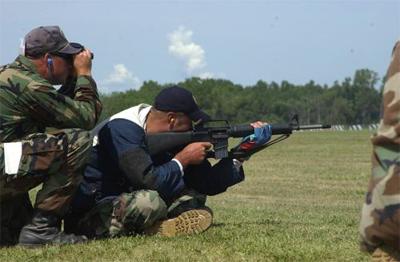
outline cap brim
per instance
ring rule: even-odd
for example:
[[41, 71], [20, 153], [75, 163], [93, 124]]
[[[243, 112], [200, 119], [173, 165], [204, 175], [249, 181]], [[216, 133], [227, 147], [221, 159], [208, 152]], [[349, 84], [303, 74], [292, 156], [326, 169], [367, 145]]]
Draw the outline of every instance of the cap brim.
[[70, 43], [61, 49], [56, 52], [58, 53], [67, 54], [71, 55], [76, 54], [82, 51], [84, 47], [81, 44], [77, 43]]
[[206, 122], [212, 119], [211, 118], [208, 114], [200, 110], [198, 110], [188, 115], [190, 119], [194, 122]]

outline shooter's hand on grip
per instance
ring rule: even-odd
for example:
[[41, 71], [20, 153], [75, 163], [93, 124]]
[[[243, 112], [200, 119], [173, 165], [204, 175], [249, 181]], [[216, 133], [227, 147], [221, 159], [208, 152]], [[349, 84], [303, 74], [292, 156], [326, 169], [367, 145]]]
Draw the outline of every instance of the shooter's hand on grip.
[[207, 155], [207, 150], [211, 148], [212, 144], [208, 142], [196, 142], [188, 145], [182, 150], [173, 158], [177, 159], [182, 165], [184, 169], [186, 167], [189, 165], [194, 165], [199, 164], [204, 161]]

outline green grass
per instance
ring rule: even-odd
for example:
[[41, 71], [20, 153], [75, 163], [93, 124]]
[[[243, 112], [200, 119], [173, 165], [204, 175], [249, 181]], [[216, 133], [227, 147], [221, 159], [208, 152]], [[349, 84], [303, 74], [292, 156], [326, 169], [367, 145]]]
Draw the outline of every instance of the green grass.
[[369, 257], [358, 250], [358, 227], [360, 212], [369, 175], [371, 146], [369, 140], [370, 133], [366, 132], [304, 132], [295, 134], [287, 140], [255, 155], [245, 164], [246, 180], [225, 193], [208, 199], [208, 205], [214, 210], [214, 226], [202, 234], [193, 236], [172, 238], [154, 237], [128, 237], [91, 242], [85, 245], [75, 245], [37, 249], [7, 248], [0, 249], [0, 261], [135, 261], [369, 261]]

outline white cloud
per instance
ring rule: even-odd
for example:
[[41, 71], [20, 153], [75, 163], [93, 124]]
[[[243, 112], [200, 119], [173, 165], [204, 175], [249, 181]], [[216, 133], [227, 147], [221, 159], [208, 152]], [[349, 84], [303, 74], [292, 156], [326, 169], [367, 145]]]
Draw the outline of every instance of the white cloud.
[[114, 71], [106, 78], [105, 83], [110, 84], [117, 84], [129, 82], [134, 83], [139, 81], [139, 79], [137, 77], [133, 76], [132, 72], [131, 72], [126, 68], [124, 64], [117, 64], [112, 67], [114, 67]]
[[203, 48], [199, 45], [193, 42], [192, 39], [193, 32], [187, 29], [183, 26], [180, 26], [179, 28], [168, 35], [170, 43], [168, 48], [170, 53], [174, 56], [184, 61], [185, 65], [185, 70], [188, 74], [192, 74], [195, 70], [196, 71], [203, 69], [206, 65], [204, 56], [205, 52]]
[[141, 83], [140, 79], [138, 77], [134, 76], [134, 74], [128, 70], [124, 64], [117, 64], [113, 66], [113, 70], [109, 75], [103, 82], [104, 86], [103, 91], [108, 92], [117, 91], [121, 91], [129, 89], [136, 89], [140, 87]]

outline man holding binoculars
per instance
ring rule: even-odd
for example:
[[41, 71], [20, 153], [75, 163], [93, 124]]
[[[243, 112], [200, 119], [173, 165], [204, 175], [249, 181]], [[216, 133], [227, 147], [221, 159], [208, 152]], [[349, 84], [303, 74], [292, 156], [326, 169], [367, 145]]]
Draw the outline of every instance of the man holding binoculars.
[[[22, 54], [17, 57], [14, 62], [0, 68], [0, 245], [18, 244], [31, 247], [52, 244], [77, 243], [86, 241], [86, 237], [66, 234], [61, 231], [61, 221], [67, 211], [72, 195], [80, 181], [81, 173], [91, 147], [90, 130], [94, 127], [101, 113], [101, 104], [97, 90], [96, 84], [91, 75], [93, 53], [78, 43], [69, 43], [58, 26], [43, 26], [34, 29], [25, 36]], [[33, 209], [27, 191], [43, 183], [42, 189], [37, 193]], [[52, 85], [63, 85], [57, 91]]]

